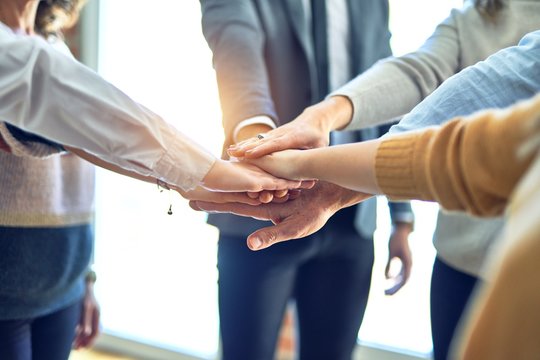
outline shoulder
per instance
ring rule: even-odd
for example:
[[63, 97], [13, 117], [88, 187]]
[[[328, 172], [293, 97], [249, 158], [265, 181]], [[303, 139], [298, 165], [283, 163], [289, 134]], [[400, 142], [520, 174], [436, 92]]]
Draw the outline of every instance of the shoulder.
[[59, 37], [51, 35], [46, 40], [49, 45], [50, 45], [59, 52], [67, 56], [72, 57], [73, 57], [73, 55], [71, 51], [65, 41]]

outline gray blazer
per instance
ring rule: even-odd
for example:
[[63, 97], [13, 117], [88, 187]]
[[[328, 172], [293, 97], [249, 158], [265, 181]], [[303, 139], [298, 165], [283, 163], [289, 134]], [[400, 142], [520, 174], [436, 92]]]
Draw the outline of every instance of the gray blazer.
[[[301, 0], [201, 0], [203, 33], [213, 53], [213, 62], [216, 73], [223, 115], [223, 125], [225, 132], [224, 150], [232, 143], [232, 133], [238, 123], [248, 118], [263, 114], [272, 118], [278, 126], [292, 120], [307, 107], [326, 95], [319, 93], [313, 45], [305, 23], [305, 15]], [[380, 59], [391, 55], [388, 21], [388, 2], [384, 0], [348, 0], [351, 41], [351, 74], [360, 73]], [[209, 223], [215, 225], [223, 232], [232, 235], [244, 236], [269, 223], [231, 215], [209, 215]], [[371, 236], [375, 228], [375, 208], [373, 200], [358, 206], [365, 209], [353, 216], [363, 221], [360, 227], [365, 235]], [[360, 135], [365, 139], [376, 137], [375, 129], [368, 129]], [[410, 212], [409, 204], [398, 204], [398, 208]]]

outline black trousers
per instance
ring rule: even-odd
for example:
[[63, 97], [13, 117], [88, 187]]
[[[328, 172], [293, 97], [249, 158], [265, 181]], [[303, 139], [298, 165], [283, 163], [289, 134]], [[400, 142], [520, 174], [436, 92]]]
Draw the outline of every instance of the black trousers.
[[473, 291], [480, 279], [460, 271], [446, 264], [437, 257], [434, 263], [431, 284], [431, 325], [433, 344], [434, 360], [447, 360], [449, 351], [455, 332], [466, 309]]
[[288, 300], [295, 299], [298, 318], [299, 359], [312, 360], [350, 360], [357, 342], [357, 337], [368, 298], [374, 257], [373, 250], [373, 240], [360, 237], [349, 224], [350, 231], [333, 232], [324, 229], [306, 238], [275, 245], [265, 250], [254, 252], [246, 248], [246, 237], [220, 235], [218, 251], [220, 327], [222, 342], [223, 360], [273, 360], [278, 334]]
[[72, 345], [75, 335], [75, 330], [81, 315], [81, 301], [77, 303], [45, 316], [27, 319], [9, 320], [0, 321], [0, 359], [5, 360], [67, 360], [71, 351]]

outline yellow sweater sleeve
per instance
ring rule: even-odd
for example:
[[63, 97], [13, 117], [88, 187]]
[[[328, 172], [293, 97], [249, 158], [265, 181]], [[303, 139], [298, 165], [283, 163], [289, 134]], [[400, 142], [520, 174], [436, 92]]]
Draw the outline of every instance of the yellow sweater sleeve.
[[377, 182], [383, 193], [393, 200], [416, 199], [439, 202], [444, 209], [467, 211], [480, 216], [490, 216], [502, 213], [508, 199], [515, 185], [529, 165], [533, 156], [517, 157], [517, 150], [533, 133], [530, 125], [538, 122], [540, 118], [540, 95], [503, 110], [488, 110], [476, 113], [468, 117], [456, 118], [441, 126], [389, 137], [380, 144], [377, 152], [375, 166]]

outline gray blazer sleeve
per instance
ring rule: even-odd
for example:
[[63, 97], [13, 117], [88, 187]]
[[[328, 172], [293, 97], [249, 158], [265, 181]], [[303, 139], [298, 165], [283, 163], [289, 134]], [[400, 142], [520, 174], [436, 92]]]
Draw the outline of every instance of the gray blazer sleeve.
[[263, 52], [264, 36], [256, 10], [251, 1], [241, 0], [201, 0], [203, 34], [213, 53], [213, 63], [216, 73], [223, 115], [223, 124], [226, 136], [230, 137], [236, 126], [242, 120], [258, 115], [266, 115], [276, 120], [277, 116], [271, 96]]

